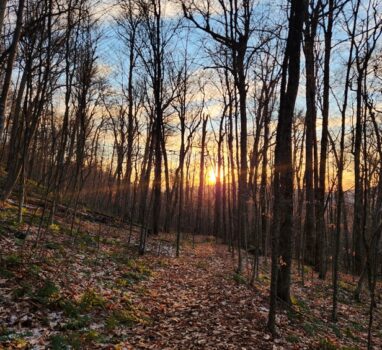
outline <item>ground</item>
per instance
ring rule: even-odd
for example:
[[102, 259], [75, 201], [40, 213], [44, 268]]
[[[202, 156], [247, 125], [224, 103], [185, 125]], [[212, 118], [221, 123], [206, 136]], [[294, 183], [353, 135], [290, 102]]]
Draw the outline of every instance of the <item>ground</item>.
[[[225, 245], [218, 243], [211, 237], [197, 237], [195, 247], [190, 238], [184, 237], [179, 258], [174, 258], [173, 235], [162, 235], [149, 239], [147, 255], [138, 257], [136, 246], [139, 227], [130, 227], [93, 213], [78, 215], [73, 226], [68, 213], [62, 212], [46, 230], [38, 230], [39, 222], [33, 217], [41, 208], [30, 206], [26, 219], [30, 224], [18, 225], [14, 223], [15, 207], [10, 203], [1, 213], [0, 312], [0, 349], [193, 349], [365, 349], [367, 333], [367, 294], [362, 303], [355, 303], [351, 296], [356, 282], [349, 276], [341, 276], [339, 300], [339, 323], [330, 322], [331, 294], [330, 280], [321, 282], [311, 270], [307, 268], [304, 287], [296, 275], [292, 287], [292, 309], [280, 311], [277, 317], [278, 336], [274, 338], [266, 331], [269, 297], [269, 261], [262, 261], [260, 274], [254, 282], [250, 283], [248, 262], [242, 275], [235, 273], [236, 261]], [[375, 349], [381, 349], [382, 343], [380, 305], [378, 305], [373, 335]]]

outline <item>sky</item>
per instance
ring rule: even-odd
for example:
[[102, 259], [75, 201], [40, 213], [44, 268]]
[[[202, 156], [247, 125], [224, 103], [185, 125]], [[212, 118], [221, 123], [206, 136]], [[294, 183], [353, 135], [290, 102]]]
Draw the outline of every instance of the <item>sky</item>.
[[[192, 67], [195, 72], [195, 76], [203, 76], [207, 84], [205, 89], [206, 111], [212, 118], [212, 123], [209, 127], [211, 132], [213, 128], [217, 129], [218, 120], [222, 112], [221, 97], [221, 92], [216, 88], [217, 80], [213, 70], [205, 67], [211, 67], [211, 59], [210, 54], [214, 47], [206, 43], [204, 34], [194, 29], [188, 31], [186, 26], [190, 23], [184, 22], [178, 31], [182, 33], [182, 40], [178, 40], [172, 47], [174, 54], [181, 59], [186, 45], [189, 54], [192, 59]], [[100, 64], [111, 85], [117, 86], [124, 78], [121, 72], [126, 69], [126, 62], [125, 49], [116, 32], [116, 26], [113, 18], [118, 15], [119, 7], [115, 0], [104, 0], [98, 3], [96, 14], [99, 16], [103, 35], [99, 47]], [[345, 19], [339, 16], [333, 40], [334, 44], [331, 66], [331, 81], [332, 89], [329, 127], [334, 139], [339, 132], [340, 122], [340, 115], [336, 99], [342, 100], [344, 84], [344, 67], [346, 63], [349, 44], [346, 40], [345, 25]], [[280, 5], [280, 1], [271, 2], [264, 7], [265, 1], [258, 1], [259, 13], [265, 13], [270, 19], [270, 26], [277, 22], [281, 23], [287, 18], [280, 18], [285, 15]], [[163, 1], [165, 20], [170, 22], [181, 17], [182, 12], [179, 6], [173, 1]], [[302, 52], [301, 60], [302, 66], [299, 93], [297, 101], [296, 110], [305, 111], [305, 88], [304, 57]], [[354, 98], [354, 94], [350, 92], [350, 101], [348, 114], [346, 119], [347, 123], [347, 133], [351, 132]], [[353, 176], [351, 163], [349, 160], [345, 175], [346, 187], [351, 188], [353, 180]], [[317, 131], [317, 137], [321, 137], [321, 116], [318, 110]], [[169, 150], [178, 151], [178, 142], [174, 140], [169, 142]], [[317, 45], [317, 54], [323, 55], [322, 46]], [[196, 93], [196, 100], [202, 100], [203, 93]], [[361, 12], [361, 18], [363, 12], [369, 2], [365, 0]], [[274, 116], [274, 126], [277, 120], [277, 109]], [[249, 109], [253, 108], [249, 98]], [[252, 125], [251, 120], [248, 125]]]

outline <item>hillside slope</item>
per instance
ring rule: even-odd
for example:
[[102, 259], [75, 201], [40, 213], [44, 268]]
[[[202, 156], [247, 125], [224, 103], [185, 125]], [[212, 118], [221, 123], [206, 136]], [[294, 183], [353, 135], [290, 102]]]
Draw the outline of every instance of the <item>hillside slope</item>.
[[[269, 275], [267, 264], [263, 264], [259, 279], [250, 286], [247, 276], [234, 274], [235, 261], [225, 246], [215, 243], [211, 237], [198, 237], [195, 248], [185, 238], [180, 258], [174, 258], [173, 237], [168, 234], [149, 239], [148, 253], [142, 258], [137, 255], [136, 247], [137, 227], [130, 233], [129, 227], [105, 217], [101, 219], [94, 213], [80, 214], [74, 222], [62, 212], [56, 219], [55, 224], [39, 230], [39, 221], [31, 215], [42, 208], [30, 206], [25, 213], [27, 224], [18, 225], [13, 221], [17, 209], [11, 204], [1, 211], [0, 314], [0, 349], [114, 349], [364, 349], [367, 332], [367, 319], [365, 304], [355, 304], [352, 298], [353, 281], [344, 275], [341, 282], [339, 324], [330, 323], [330, 283], [319, 281], [313, 273], [308, 273], [304, 288], [298, 281], [293, 284], [293, 310], [283, 311], [278, 317], [279, 338], [272, 339], [265, 329], [268, 310]], [[374, 339], [376, 350], [381, 348], [381, 314], [377, 308]]]

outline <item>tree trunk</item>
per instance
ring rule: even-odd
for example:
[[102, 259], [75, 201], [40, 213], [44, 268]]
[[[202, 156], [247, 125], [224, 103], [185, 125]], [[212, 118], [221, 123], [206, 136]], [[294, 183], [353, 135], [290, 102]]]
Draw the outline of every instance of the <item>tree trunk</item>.
[[279, 118], [277, 128], [277, 132], [275, 156], [274, 187], [274, 200], [272, 240], [271, 296], [268, 326], [272, 333], [275, 333], [276, 302], [278, 298], [289, 304], [290, 298], [291, 253], [293, 234], [293, 180], [291, 136], [295, 104], [298, 90], [300, 71], [300, 58], [303, 22], [305, 11], [305, 2], [298, 0], [292, 0], [291, 3], [288, 36], [282, 70], [282, 77], [280, 99]]

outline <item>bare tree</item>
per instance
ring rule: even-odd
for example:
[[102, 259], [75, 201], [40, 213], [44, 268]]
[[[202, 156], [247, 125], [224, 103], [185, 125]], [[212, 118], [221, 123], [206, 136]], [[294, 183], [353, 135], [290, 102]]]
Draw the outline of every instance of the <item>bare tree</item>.
[[280, 96], [280, 102], [275, 155], [274, 188], [274, 202], [272, 232], [272, 260], [271, 283], [271, 294], [268, 326], [272, 333], [275, 333], [275, 319], [277, 298], [290, 304], [290, 287], [291, 257], [293, 230], [293, 178], [291, 137], [293, 117], [299, 82], [300, 70], [300, 57], [304, 14], [306, 10], [304, 2], [300, 1], [291, 1], [288, 35], [282, 68]]

